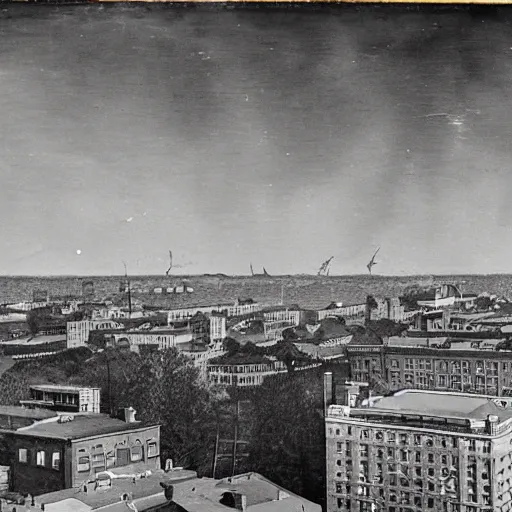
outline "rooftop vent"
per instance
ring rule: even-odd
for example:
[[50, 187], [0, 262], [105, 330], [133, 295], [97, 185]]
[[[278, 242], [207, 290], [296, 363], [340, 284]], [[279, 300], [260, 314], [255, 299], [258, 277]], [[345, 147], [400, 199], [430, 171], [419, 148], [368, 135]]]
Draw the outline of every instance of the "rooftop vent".
[[66, 423], [70, 422], [74, 420], [74, 416], [70, 415], [60, 415], [58, 419], [58, 423]]
[[136, 410], [132, 407], [126, 407], [119, 410], [118, 413], [117, 417], [123, 421], [127, 423], [135, 423], [139, 421], [135, 418], [136, 412]]

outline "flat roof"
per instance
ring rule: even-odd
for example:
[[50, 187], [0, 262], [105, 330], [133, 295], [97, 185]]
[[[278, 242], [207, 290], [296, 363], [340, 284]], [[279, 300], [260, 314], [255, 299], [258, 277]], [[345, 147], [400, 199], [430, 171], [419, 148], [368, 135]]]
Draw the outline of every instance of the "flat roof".
[[133, 430], [143, 430], [158, 426], [159, 425], [152, 425], [144, 426], [140, 422], [128, 423], [122, 420], [113, 418], [107, 415], [95, 413], [96, 414], [69, 414], [73, 417], [72, 421], [61, 423], [57, 421], [50, 421], [42, 423], [36, 423], [30, 426], [14, 431], [13, 434], [17, 435], [48, 438], [64, 440], [72, 440]]
[[[125, 493], [131, 494], [133, 500], [159, 495], [163, 496], [164, 490], [160, 483], [176, 484], [185, 480], [196, 479], [196, 472], [188, 470], [174, 470], [167, 473], [162, 470], [155, 470], [143, 478], [137, 478], [133, 484], [133, 478], [112, 478], [112, 487], [95, 489], [95, 484], [88, 485], [88, 493], [81, 489], [71, 488], [40, 495], [35, 498], [37, 505], [45, 505], [45, 509], [50, 504], [73, 498], [95, 509], [120, 502], [120, 496]], [[140, 476], [147, 468], [142, 465], [128, 469], [128, 473]], [[117, 473], [127, 474], [127, 467], [117, 469]], [[121, 503], [122, 507], [127, 510], [126, 505]], [[115, 467], [111, 473], [116, 474]]]
[[430, 415], [441, 417], [480, 420], [485, 420], [490, 415], [497, 415], [500, 422], [512, 417], [512, 408], [501, 408], [494, 401], [498, 397], [457, 393], [416, 390], [401, 390], [392, 396], [380, 398], [374, 401], [372, 406], [368, 407], [368, 410], [391, 411], [399, 411], [405, 414]]
[[5, 345], [22, 345], [27, 346], [43, 344], [50, 343], [55, 343], [67, 340], [66, 339], [66, 334], [65, 333], [61, 334], [52, 335], [30, 336], [26, 336], [3, 341], [0, 342], [0, 346]]
[[77, 393], [84, 390], [88, 391], [91, 390], [98, 390], [101, 388], [93, 388], [78, 386], [72, 386], [49, 384], [43, 384], [39, 385], [31, 385], [30, 389], [41, 391], [46, 391], [68, 393]]
[[57, 412], [46, 409], [39, 408], [35, 409], [31, 409], [19, 406], [0, 405], [0, 415], [5, 416], [21, 417], [35, 419], [45, 419], [58, 416]]

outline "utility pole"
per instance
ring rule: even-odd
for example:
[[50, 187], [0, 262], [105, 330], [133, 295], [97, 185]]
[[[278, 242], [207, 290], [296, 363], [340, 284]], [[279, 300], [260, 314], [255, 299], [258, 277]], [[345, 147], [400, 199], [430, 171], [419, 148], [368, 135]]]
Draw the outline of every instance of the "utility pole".
[[128, 298], [129, 314], [129, 318], [131, 318], [132, 310], [131, 291], [130, 281], [128, 277], [127, 271], [127, 267], [125, 262], [123, 262], [125, 270], [125, 275], [127, 287]]
[[236, 404], [235, 420], [234, 429], [234, 440], [233, 444], [232, 463], [232, 476], [235, 476], [236, 464], [237, 447], [238, 441], [239, 413], [239, 409], [240, 403], [237, 397]]
[[108, 393], [108, 400], [109, 414], [111, 415], [113, 414], [112, 401], [112, 393], [111, 380], [110, 361], [108, 355], [105, 354], [106, 363], [107, 369]]
[[217, 418], [217, 426], [216, 439], [214, 449], [213, 461], [212, 474], [212, 478], [215, 479], [216, 470], [217, 466], [218, 450], [219, 446], [220, 428], [220, 423], [219, 425], [220, 420], [221, 419]]

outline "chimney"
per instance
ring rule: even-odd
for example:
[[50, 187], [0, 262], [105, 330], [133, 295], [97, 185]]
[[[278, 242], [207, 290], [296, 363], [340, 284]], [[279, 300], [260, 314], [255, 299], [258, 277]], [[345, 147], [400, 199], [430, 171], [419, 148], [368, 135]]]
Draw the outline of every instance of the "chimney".
[[164, 495], [167, 501], [172, 501], [174, 492], [174, 487], [172, 484], [161, 482], [160, 485], [164, 490]]
[[329, 406], [333, 404], [334, 393], [333, 378], [332, 372], [325, 372], [324, 375], [324, 413], [326, 417]]
[[131, 407], [126, 407], [124, 408], [119, 410], [118, 414], [118, 418], [127, 423], [135, 423], [139, 421], [135, 419], [136, 410]]
[[487, 419], [488, 431], [489, 435], [496, 435], [497, 431], [497, 427], [499, 422], [499, 417], [495, 415], [489, 415]]
[[235, 508], [240, 511], [242, 512], [246, 512], [247, 508], [247, 499], [246, 495], [237, 493], [233, 493], [233, 497], [235, 502]]

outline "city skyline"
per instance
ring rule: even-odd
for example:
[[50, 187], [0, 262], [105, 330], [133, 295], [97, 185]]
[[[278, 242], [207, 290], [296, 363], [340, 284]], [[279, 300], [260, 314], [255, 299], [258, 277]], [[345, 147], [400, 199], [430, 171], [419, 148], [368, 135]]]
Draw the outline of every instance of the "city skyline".
[[[0, 212], [4, 220], [0, 266], [3, 275], [122, 275], [124, 261], [132, 275], [165, 274], [170, 249], [174, 255], [174, 273], [246, 275], [251, 263], [258, 274], [264, 266], [271, 275], [315, 274], [323, 261], [332, 256], [331, 275], [365, 275], [367, 262], [380, 245], [375, 273], [387, 276], [509, 273], [507, 203], [511, 103], [507, 99], [512, 70], [507, 63], [511, 48], [505, 44], [509, 17], [459, 22], [460, 14], [438, 14], [398, 12], [391, 18], [377, 9], [362, 13], [352, 9], [324, 12], [237, 11], [144, 9], [94, 6], [66, 8], [36, 7], [24, 15], [18, 6], [5, 7], [11, 18], [0, 34], [1, 134], [0, 176], [4, 184]], [[464, 31], [458, 46], [452, 43]]]

